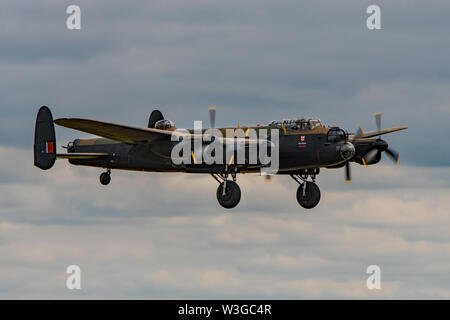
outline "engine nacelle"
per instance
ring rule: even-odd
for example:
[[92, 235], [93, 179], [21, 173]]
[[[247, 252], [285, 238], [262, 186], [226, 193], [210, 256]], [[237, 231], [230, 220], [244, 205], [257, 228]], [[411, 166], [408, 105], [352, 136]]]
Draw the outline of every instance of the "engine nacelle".
[[[371, 161], [370, 162], [368, 161], [365, 162], [365, 165], [370, 165], [377, 164], [381, 159], [381, 153], [378, 153], [376, 157]], [[362, 157], [358, 157], [357, 159], [356, 156], [353, 160], [357, 163], [361, 165], [364, 165], [364, 162], [362, 161]]]
[[375, 157], [371, 160], [369, 161], [365, 158], [363, 163], [363, 158], [367, 155], [369, 151], [373, 150], [374, 148], [370, 146], [358, 147], [357, 145], [355, 156], [351, 160], [361, 165], [372, 165], [378, 163], [381, 159], [381, 152], [378, 152]]

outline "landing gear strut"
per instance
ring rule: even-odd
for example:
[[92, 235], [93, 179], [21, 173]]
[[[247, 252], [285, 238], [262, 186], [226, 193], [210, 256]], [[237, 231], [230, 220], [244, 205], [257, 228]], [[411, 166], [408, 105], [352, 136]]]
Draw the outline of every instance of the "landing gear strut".
[[107, 171], [102, 173], [100, 176], [100, 182], [101, 184], [106, 186], [107, 185], [111, 182], [111, 169], [107, 169]]
[[[303, 208], [307, 209], [311, 209], [315, 207], [320, 201], [321, 195], [320, 190], [315, 181], [316, 177], [319, 173], [319, 168], [315, 169], [307, 169], [302, 171], [298, 174], [292, 174], [291, 176], [299, 185], [296, 196], [298, 202]], [[312, 182], [306, 180], [311, 177]]]
[[[219, 182], [219, 186], [217, 190], [217, 199], [220, 205], [225, 208], [228, 209], [234, 208], [240, 202], [241, 196], [241, 191], [236, 181], [236, 170], [232, 168], [230, 172], [227, 171], [223, 174], [211, 174], [214, 179]], [[228, 179], [229, 172], [232, 177], [232, 181]]]

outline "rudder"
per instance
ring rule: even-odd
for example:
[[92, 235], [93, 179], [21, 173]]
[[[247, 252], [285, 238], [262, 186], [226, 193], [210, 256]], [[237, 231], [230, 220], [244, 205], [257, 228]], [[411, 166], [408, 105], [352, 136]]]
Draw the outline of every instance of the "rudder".
[[43, 105], [39, 110], [36, 120], [35, 130], [34, 153], [34, 165], [39, 168], [43, 170], [47, 170], [51, 168], [54, 164], [56, 160], [56, 144], [55, 129], [52, 114], [49, 108]]

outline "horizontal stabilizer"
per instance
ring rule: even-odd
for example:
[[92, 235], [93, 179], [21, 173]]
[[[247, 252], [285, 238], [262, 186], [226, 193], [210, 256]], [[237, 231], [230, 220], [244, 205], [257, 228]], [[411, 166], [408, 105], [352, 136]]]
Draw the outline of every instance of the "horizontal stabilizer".
[[58, 159], [93, 159], [107, 157], [110, 155], [107, 153], [68, 153], [66, 154], [57, 154], [56, 157]]

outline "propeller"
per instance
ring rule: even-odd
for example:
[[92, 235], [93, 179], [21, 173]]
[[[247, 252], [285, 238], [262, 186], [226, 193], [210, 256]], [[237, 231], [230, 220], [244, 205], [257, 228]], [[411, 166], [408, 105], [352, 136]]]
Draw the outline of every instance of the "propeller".
[[215, 128], [216, 109], [217, 108], [213, 106], [209, 108], [209, 112], [210, 122], [211, 128]]
[[386, 154], [396, 163], [398, 163], [400, 159], [400, 157], [399, 153], [392, 149], [393, 148], [389, 148], [385, 150]]
[[[393, 149], [388, 147], [384, 150], [389, 157], [394, 163], [398, 163], [400, 158], [399, 153]], [[375, 150], [371, 150], [362, 158], [369, 162], [375, 158], [378, 154], [379, 150], [377, 149], [373, 149]], [[378, 131], [382, 130], [381, 129], [381, 112], [377, 112], [374, 114], [377, 128]]]
[[349, 183], [352, 181], [351, 178], [351, 169], [349, 161], [347, 161], [345, 165], [345, 180], [348, 184]]
[[[209, 106], [209, 115], [211, 128], [215, 128], [216, 111], [216, 107], [215, 106], [211, 106], [210, 108]], [[267, 182], [271, 182], [272, 180], [272, 176], [270, 175], [264, 175], [264, 180]], [[240, 127], [240, 123], [238, 121], [238, 127]], [[194, 153], [193, 156], [195, 157]]]
[[[358, 140], [360, 138], [373, 137], [376, 133], [380, 133], [377, 140], [373, 144], [373, 148], [368, 151], [362, 158], [362, 163], [366, 166], [371, 163], [375, 162], [378, 157], [379, 160], [380, 153], [385, 152], [390, 159], [395, 163], [399, 163], [400, 156], [398, 152], [388, 146], [388, 142], [381, 140], [381, 134], [389, 133], [394, 131], [386, 131], [389, 130], [402, 128], [399, 130], [406, 129], [406, 127], [397, 127], [385, 130], [381, 130], [381, 119], [382, 115], [379, 111], [374, 114], [377, 131], [372, 133], [366, 134], [361, 126], [360, 126], [355, 134], [354, 139]], [[345, 177], [347, 182], [351, 182], [351, 178], [350, 163], [347, 161], [345, 165], [346, 169]]]
[[364, 164], [373, 162], [376, 158], [379, 152], [379, 149], [375, 148], [372, 149], [366, 153], [362, 159]]
[[381, 112], [377, 112], [374, 114], [377, 128], [378, 131], [382, 130], [381, 129]]
[[[216, 107], [213, 106], [209, 108], [209, 115], [211, 128], [215, 128], [216, 111]], [[267, 182], [271, 182], [272, 180], [272, 176], [270, 175], [264, 175], [264, 180]], [[238, 121], [238, 127], [240, 127], [240, 123]]]

